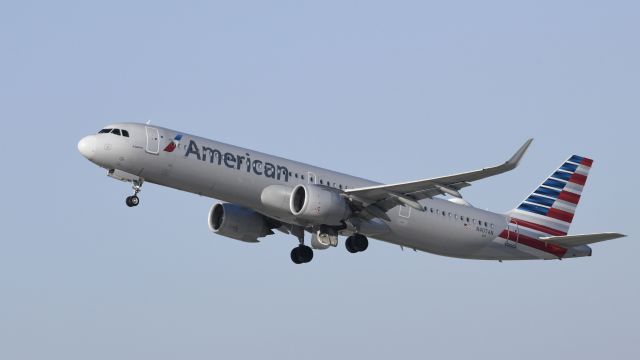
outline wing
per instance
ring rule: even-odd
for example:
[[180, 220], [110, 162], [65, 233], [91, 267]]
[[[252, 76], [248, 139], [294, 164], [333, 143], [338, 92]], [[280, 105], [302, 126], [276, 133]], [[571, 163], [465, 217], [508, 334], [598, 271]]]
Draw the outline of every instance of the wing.
[[533, 140], [529, 138], [512, 157], [503, 164], [469, 172], [446, 176], [409, 182], [352, 189], [348, 189], [343, 192], [351, 199], [352, 203], [358, 207], [371, 217], [389, 218], [383, 213], [398, 205], [406, 205], [423, 212], [422, 206], [417, 201], [439, 195], [447, 194], [462, 198], [458, 190], [471, 185], [471, 182], [500, 174], [515, 169]]
[[540, 238], [540, 240], [567, 248], [573, 247], [581, 245], [586, 245], [594, 243], [619, 238], [627, 236], [622, 234], [616, 233], [598, 233], [596, 234], [574, 235], [562, 236], [558, 236], [544, 237]]

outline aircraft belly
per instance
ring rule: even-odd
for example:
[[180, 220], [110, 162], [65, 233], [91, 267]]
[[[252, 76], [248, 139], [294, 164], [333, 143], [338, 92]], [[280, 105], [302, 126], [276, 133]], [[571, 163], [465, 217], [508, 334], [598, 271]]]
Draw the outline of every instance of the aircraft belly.
[[385, 236], [387, 241], [415, 249], [442, 255], [453, 256], [457, 257], [466, 256], [479, 250], [488, 244], [488, 240], [479, 238], [474, 236], [465, 236], [466, 234], [456, 229], [441, 228], [437, 222], [433, 222], [426, 219], [411, 219], [415, 222], [392, 222], [390, 225], [390, 234]]

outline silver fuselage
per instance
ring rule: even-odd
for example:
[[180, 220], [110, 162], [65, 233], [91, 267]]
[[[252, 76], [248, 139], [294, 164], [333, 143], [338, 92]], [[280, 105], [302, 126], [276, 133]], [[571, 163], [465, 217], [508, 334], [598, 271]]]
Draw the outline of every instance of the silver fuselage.
[[[379, 183], [295, 161], [155, 126], [133, 123], [120, 123], [109, 126], [127, 130], [131, 136], [126, 137], [109, 134], [92, 135], [82, 140], [83, 155], [99, 166], [109, 170], [115, 169], [138, 176], [145, 181], [240, 205], [286, 223], [301, 225], [292, 214], [285, 212], [276, 212], [264, 206], [261, 200], [262, 191], [269, 185], [280, 185], [293, 187], [299, 184], [313, 184], [332, 187], [337, 190], [359, 188], [375, 185]], [[359, 223], [358, 231], [364, 235], [408, 248], [446, 256], [474, 259], [510, 260], [533, 259], [557, 259], [555, 255], [498, 237], [504, 231], [518, 231], [510, 221], [507, 215], [494, 213], [444, 199], [434, 198], [419, 201], [426, 211], [421, 211], [405, 206], [397, 206], [387, 212], [389, 220], [378, 219]], [[172, 152], [163, 150], [178, 134], [182, 134], [179, 144]], [[565, 257], [585, 256], [589, 254], [577, 250], [567, 253]]]

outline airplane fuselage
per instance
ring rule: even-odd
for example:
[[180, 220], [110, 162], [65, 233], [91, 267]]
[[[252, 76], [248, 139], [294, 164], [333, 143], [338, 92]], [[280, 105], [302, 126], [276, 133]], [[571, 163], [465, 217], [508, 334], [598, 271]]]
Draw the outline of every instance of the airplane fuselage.
[[[330, 188], [336, 191], [380, 185], [372, 181], [240, 147], [235, 146], [156, 126], [132, 123], [123, 123], [109, 126], [128, 131], [128, 137], [111, 134], [99, 134], [90, 136], [82, 140], [79, 146], [83, 155], [96, 164], [112, 172], [119, 171], [139, 177], [145, 181], [240, 205], [258, 212], [272, 219], [303, 226], [308, 225], [287, 211], [278, 211], [265, 203], [261, 197], [265, 188], [275, 185], [291, 189], [299, 184], [312, 184]], [[499, 237], [506, 232], [518, 233], [517, 224], [512, 224], [508, 215], [495, 213], [472, 207], [460, 199], [450, 200], [434, 198], [418, 201], [424, 211], [419, 211], [409, 206], [399, 205], [386, 212], [388, 220], [377, 219], [366, 221], [356, 221], [357, 230], [364, 235], [408, 248], [457, 258], [500, 260], [542, 259], [558, 259], [556, 254], [519, 243], [518, 237]], [[589, 256], [587, 248], [566, 253], [563, 257]]]

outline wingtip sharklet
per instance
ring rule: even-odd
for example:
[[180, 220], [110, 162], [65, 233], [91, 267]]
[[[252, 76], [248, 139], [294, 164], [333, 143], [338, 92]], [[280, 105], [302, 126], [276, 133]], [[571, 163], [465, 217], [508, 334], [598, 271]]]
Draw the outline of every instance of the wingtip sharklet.
[[519, 163], [527, 151], [534, 139], [533, 138], [529, 138], [516, 152], [510, 159], [506, 161], [505, 165], [509, 166], [510, 168], [514, 168], [518, 166]]

